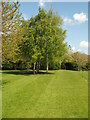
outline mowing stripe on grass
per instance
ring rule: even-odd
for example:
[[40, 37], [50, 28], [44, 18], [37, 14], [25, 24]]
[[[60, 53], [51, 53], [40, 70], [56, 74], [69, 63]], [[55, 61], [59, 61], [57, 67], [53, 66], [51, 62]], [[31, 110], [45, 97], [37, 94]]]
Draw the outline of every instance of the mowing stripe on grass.
[[[3, 117], [12, 118], [87, 118], [88, 116], [88, 86], [82, 78], [81, 74], [80, 72], [68, 71], [63, 71], [57, 70], [59, 71], [49, 71], [53, 74], [48, 74], [30, 75], [26, 76], [22, 75], [18, 79], [18, 75], [16, 76], [13, 76], [13, 78], [14, 82], [10, 82], [10, 83], [4, 85], [3, 90]], [[15, 81], [14, 78], [15, 77]], [[16, 79], [17, 76], [17, 80]]]

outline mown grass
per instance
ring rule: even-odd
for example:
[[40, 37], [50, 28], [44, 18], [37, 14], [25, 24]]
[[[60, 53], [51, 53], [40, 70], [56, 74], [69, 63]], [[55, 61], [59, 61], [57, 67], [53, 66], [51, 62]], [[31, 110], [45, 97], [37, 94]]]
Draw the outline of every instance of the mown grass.
[[39, 74], [35, 75], [31, 74], [24, 74], [23, 72], [19, 71], [3, 71], [2, 76], [3, 83], [2, 92], [2, 102], [3, 100], [2, 107], [2, 117], [5, 118], [87, 118], [88, 116], [88, 82], [85, 82], [88, 80], [87, 73], [85, 72], [65, 71], [58, 70], [54, 71], [50, 71], [51, 74]]

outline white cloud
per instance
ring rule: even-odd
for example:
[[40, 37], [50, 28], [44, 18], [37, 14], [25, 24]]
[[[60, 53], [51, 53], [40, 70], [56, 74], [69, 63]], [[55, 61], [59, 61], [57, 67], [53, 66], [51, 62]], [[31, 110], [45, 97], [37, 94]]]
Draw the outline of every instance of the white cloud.
[[52, 0], [48, 0], [45, 2], [52, 2]]
[[65, 25], [70, 24], [72, 23], [72, 19], [66, 17], [66, 18], [63, 19]]
[[23, 14], [23, 18], [27, 21], [28, 20], [28, 16], [24, 13]]
[[87, 21], [88, 21], [87, 15], [85, 13], [81, 12], [82, 13], [76, 13], [73, 15], [73, 19], [67, 17], [63, 17], [63, 20], [65, 25], [69, 24], [70, 25], [74, 25], [80, 23], [78, 24], [85, 23]]
[[39, 1], [39, 6], [42, 7], [44, 7], [44, 1], [42, 0]]
[[82, 48], [86, 48], [90, 47], [90, 43], [86, 41], [81, 41], [80, 44], [81, 49]]
[[75, 47], [70, 44], [69, 45], [70, 49], [74, 52], [76, 49]]
[[82, 52], [82, 50], [80, 49], [78, 49], [77, 52]]
[[80, 13], [75, 13], [73, 16], [74, 20], [80, 23], [84, 23], [84, 22], [88, 21], [87, 15], [86, 14], [82, 12], [83, 13], [78, 14]]
[[72, 50], [75, 51], [75, 47], [72, 47]]

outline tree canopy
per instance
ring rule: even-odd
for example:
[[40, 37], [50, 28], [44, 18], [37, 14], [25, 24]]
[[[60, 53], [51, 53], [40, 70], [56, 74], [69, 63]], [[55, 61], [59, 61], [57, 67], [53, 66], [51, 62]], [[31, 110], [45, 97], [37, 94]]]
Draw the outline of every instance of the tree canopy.
[[37, 64], [37, 71], [39, 71], [39, 65], [41, 60], [44, 59], [46, 63], [46, 69], [48, 74], [48, 65], [53, 58], [53, 62], [56, 59], [60, 61], [60, 57], [62, 57], [65, 52], [66, 48], [66, 44], [63, 42], [66, 36], [66, 30], [63, 30], [61, 26], [63, 22], [62, 18], [56, 14], [54, 14], [52, 8], [47, 12], [42, 7], [42, 10], [39, 6], [39, 12], [35, 17], [31, 17], [30, 20], [26, 21], [24, 21], [22, 25], [25, 31], [23, 35], [23, 39], [21, 43], [21, 48], [20, 48], [22, 56], [28, 63], [33, 64], [33, 71], [35, 75], [35, 67]]
[[[40, 68], [41, 69], [46, 69], [47, 74], [48, 73], [48, 69], [59, 69], [61, 68], [61, 64], [63, 63], [67, 64], [67, 62], [75, 64], [77, 64], [78, 68], [78, 70], [82, 68], [82, 66], [85, 66], [89, 68], [87, 62], [87, 57], [83, 54], [76, 52], [78, 53], [72, 53], [70, 46], [68, 47], [67, 43], [65, 43], [66, 34], [66, 30], [63, 29], [63, 20], [60, 15], [59, 15], [56, 13], [54, 13], [52, 7], [47, 11], [43, 8], [41, 8], [39, 7], [37, 15], [33, 17], [33, 15], [30, 19], [26, 20], [22, 17], [20, 12], [19, 11], [19, 6], [20, 6], [19, 2], [11, 2], [13, 3], [7, 2], [2, 2], [2, 62], [3, 68], [7, 66], [10, 66], [6, 68], [15, 69], [16, 69], [18, 65], [18, 69], [27, 69], [27, 72], [29, 72], [29, 69], [33, 69], [33, 72], [35, 75], [36, 69], [38, 74]], [[22, 67], [19, 66], [21, 65]]]
[[20, 19], [21, 15], [19, 12], [19, 8], [20, 4], [18, 2], [14, 2], [11, 4], [8, 2], [2, 2], [2, 34], [3, 32], [2, 37], [2, 61], [3, 65], [4, 63], [8, 64], [11, 60], [14, 63], [16, 63], [17, 59], [18, 61], [17, 55], [18, 51], [17, 53], [18, 49], [18, 42], [20, 41], [21, 33], [20, 35], [21, 31], [20, 33], [20, 27], [19, 27], [21, 23]]

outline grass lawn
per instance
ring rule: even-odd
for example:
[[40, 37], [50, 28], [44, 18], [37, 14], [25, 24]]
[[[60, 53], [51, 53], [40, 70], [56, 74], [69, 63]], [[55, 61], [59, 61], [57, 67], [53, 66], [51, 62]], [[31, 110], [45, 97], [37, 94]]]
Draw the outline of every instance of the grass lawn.
[[2, 117], [5, 118], [87, 118], [88, 116], [88, 81], [87, 83], [88, 77], [87, 78], [88, 73], [86, 72], [79, 72], [71, 71], [58, 70], [54, 71], [50, 71], [51, 74], [39, 74], [35, 75], [31, 74], [23, 74], [22, 72], [18, 71], [3, 71], [2, 77], [3, 81], [2, 94], [2, 99], [3, 103], [2, 104]]

